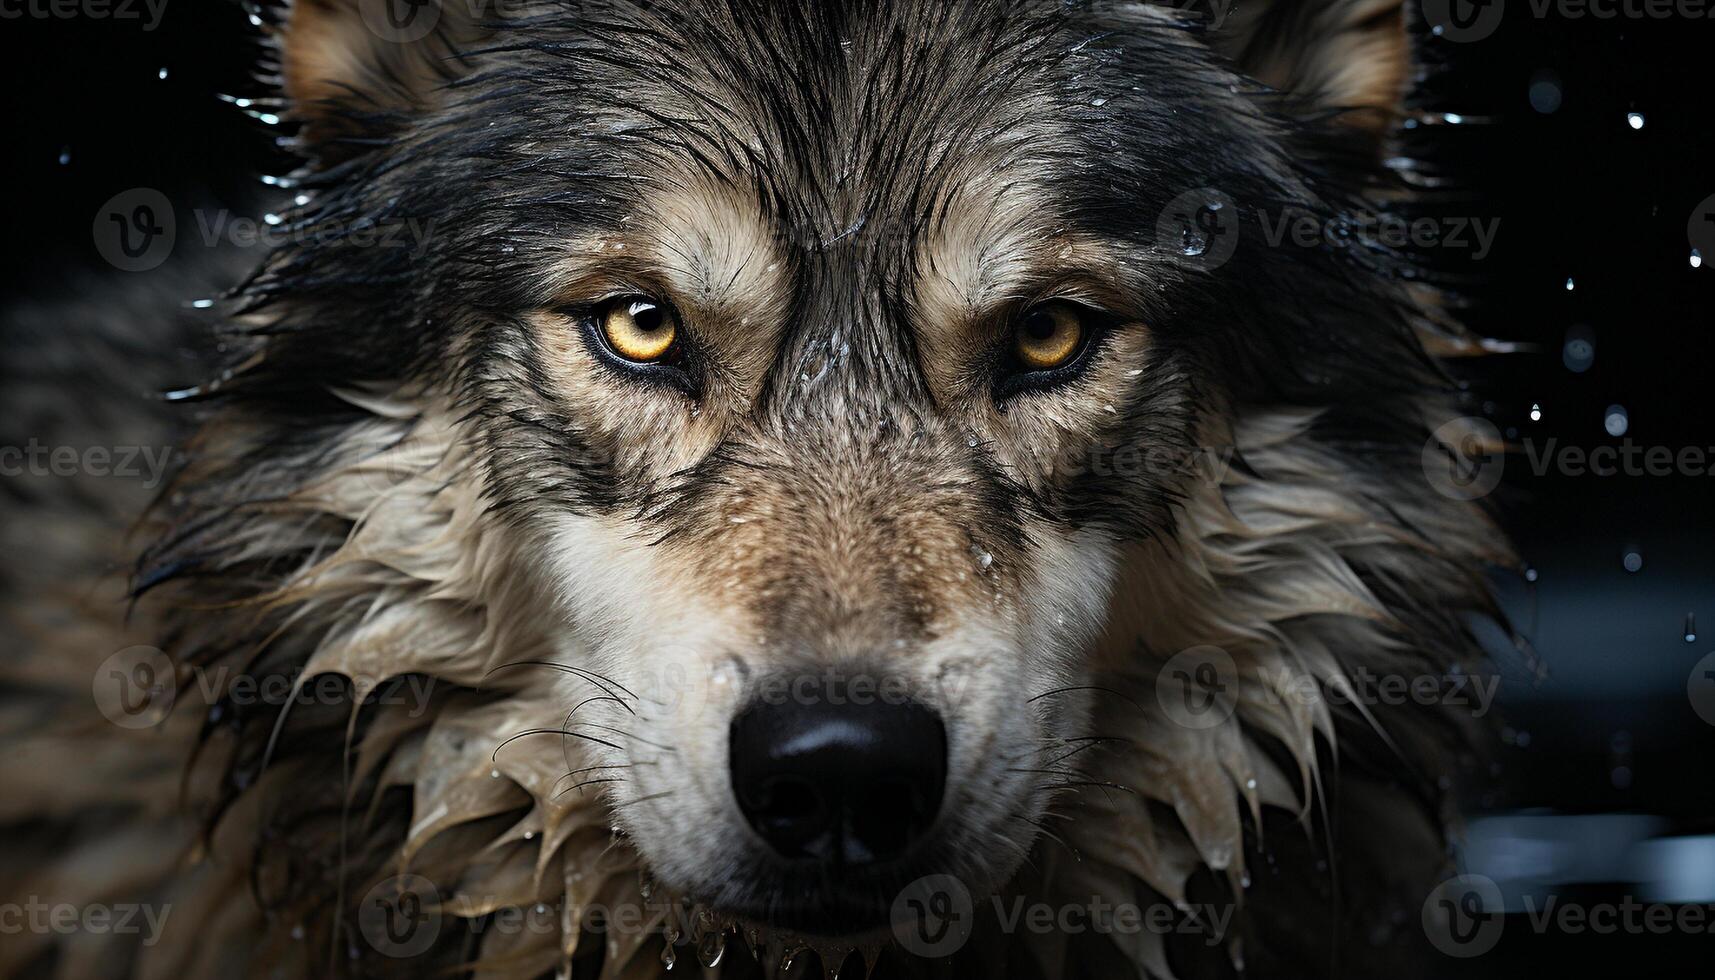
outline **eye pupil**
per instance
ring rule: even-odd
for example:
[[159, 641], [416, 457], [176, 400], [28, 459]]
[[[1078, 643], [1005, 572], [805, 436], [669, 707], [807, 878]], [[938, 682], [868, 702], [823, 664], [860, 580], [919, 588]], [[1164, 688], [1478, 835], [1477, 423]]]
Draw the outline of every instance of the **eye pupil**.
[[654, 333], [663, 327], [665, 319], [660, 307], [652, 303], [642, 301], [631, 304], [628, 312], [640, 331], [647, 333]]
[[1082, 348], [1087, 331], [1082, 317], [1076, 307], [1068, 303], [1055, 301], [1027, 310], [1018, 322], [1013, 342], [1016, 361], [1026, 371], [1045, 371], [1060, 367], [1073, 360]]
[[599, 322], [607, 347], [621, 358], [638, 363], [650, 363], [671, 358], [674, 351], [678, 332], [678, 321], [669, 306], [643, 297], [613, 301], [602, 309]]

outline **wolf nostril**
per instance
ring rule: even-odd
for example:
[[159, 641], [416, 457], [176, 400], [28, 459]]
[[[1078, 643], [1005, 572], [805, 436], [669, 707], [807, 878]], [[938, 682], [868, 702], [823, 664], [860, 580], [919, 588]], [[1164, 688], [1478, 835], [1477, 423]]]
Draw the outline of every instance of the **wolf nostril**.
[[785, 857], [845, 865], [858, 865], [888, 860], [904, 853], [931, 825], [939, 809], [946, 779], [947, 747], [944, 726], [934, 712], [918, 703], [812, 704], [758, 702], [740, 712], [730, 729], [730, 766], [735, 795], [748, 822], [775, 852]]

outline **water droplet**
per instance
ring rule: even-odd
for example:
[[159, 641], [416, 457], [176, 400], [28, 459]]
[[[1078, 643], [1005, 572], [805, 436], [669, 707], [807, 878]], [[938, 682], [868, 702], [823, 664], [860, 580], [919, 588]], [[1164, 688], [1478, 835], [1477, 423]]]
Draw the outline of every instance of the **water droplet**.
[[158, 80], [166, 81], [169, 74], [168, 68], [163, 66], [158, 71], [157, 76]]
[[670, 943], [663, 946], [661, 956], [661, 960], [664, 966], [668, 970], [672, 970], [676, 964], [676, 955], [674, 946]]
[[1575, 373], [1583, 373], [1593, 366], [1595, 347], [1593, 330], [1587, 326], [1577, 325], [1567, 331], [1563, 345], [1563, 362], [1567, 368]]
[[1543, 411], [1540, 404], [1533, 404], [1530, 410], [1530, 418], [1532, 422], [1540, 422], [1543, 417]]
[[497, 779], [501, 777], [501, 772], [497, 769], [492, 769], [490, 774], [491, 778]]
[[1538, 582], [1539, 577], [1539, 573], [1536, 568], [1532, 567], [1525, 570], [1524, 575], [1526, 581], [1532, 583]]
[[1629, 415], [1624, 407], [1616, 404], [1608, 407], [1604, 414], [1604, 428], [1610, 436], [1617, 438], [1625, 435], [1629, 428]]
[[1108, 103], [1108, 98], [1097, 98], [1092, 100], [1091, 105], [1097, 107], [1101, 107]]
[[1645, 124], [1645, 118], [1643, 114], [1636, 112], [1632, 112], [1627, 115], [1628, 126], [1635, 131], [1644, 129]]
[[1699, 249], [1692, 248], [1689, 261], [1692, 268], [1700, 268], [1704, 262]]
[[698, 959], [705, 968], [713, 968], [719, 966], [724, 956], [726, 944], [726, 937], [723, 931], [715, 931], [704, 935], [698, 942]]
[[527, 831], [523, 833], [523, 840], [528, 841], [533, 840], [536, 834], [532, 831]]
[[71, 161], [71, 149], [69, 145], [66, 145], [61, 148], [57, 159], [59, 165], [64, 166], [68, 165]]
[[1683, 635], [1685, 643], [1695, 643], [1697, 639], [1695, 617], [1695, 613], [1686, 613]]
[[205, 299], [192, 300], [191, 307], [195, 309], [205, 309], [212, 308], [215, 303], [214, 299]]
[[266, 224], [272, 226], [278, 226], [283, 220], [280, 215], [272, 213], [265, 213], [263, 219]]
[[1544, 69], [1535, 74], [1530, 83], [1528, 96], [1531, 107], [1540, 114], [1552, 114], [1561, 107], [1563, 100], [1563, 92], [1558, 74]]
[[1460, 113], [1446, 113], [1443, 118], [1446, 123], [1450, 125], [1461, 125], [1466, 121]]
[[1575, 279], [1572, 277], [1567, 277], [1565, 284], [1565, 289], [1570, 292], [1575, 290]]
[[1633, 549], [1627, 551], [1622, 558], [1623, 566], [1627, 572], [1634, 573], [1640, 571], [1643, 566], [1643, 558], [1639, 551]]

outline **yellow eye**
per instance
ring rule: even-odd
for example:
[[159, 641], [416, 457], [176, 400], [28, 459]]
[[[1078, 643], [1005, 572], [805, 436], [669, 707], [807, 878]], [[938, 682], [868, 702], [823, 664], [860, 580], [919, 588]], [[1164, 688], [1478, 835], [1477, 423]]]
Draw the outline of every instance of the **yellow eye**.
[[1087, 330], [1077, 308], [1065, 302], [1048, 302], [1027, 310], [1019, 323], [1014, 340], [1014, 353], [1020, 363], [1029, 370], [1038, 371], [1054, 369], [1068, 363], [1081, 349]]
[[678, 325], [675, 315], [667, 306], [644, 298], [630, 297], [614, 301], [600, 311], [600, 326], [608, 345], [617, 355], [628, 360], [645, 363], [659, 361], [671, 352], [677, 339]]

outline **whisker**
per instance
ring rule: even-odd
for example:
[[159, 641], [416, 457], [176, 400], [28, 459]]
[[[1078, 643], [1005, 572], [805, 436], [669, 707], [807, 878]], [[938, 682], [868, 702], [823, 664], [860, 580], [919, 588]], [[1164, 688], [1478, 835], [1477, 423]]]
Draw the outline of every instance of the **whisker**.
[[624, 764], [615, 764], [590, 766], [568, 772], [557, 778], [550, 790], [558, 789], [559, 784], [582, 773], [604, 770], [623, 770], [632, 768], [634, 764], [628, 763]]
[[1039, 872], [1040, 870], [1033, 861], [1029, 849], [1020, 844], [1008, 836], [997, 831], [991, 830], [991, 835], [1000, 839], [1020, 852], [1022, 861], [1034, 871]]
[[549, 729], [544, 728], [527, 730], [509, 737], [499, 744], [491, 755], [491, 761], [497, 761], [498, 752], [507, 745], [521, 738], [536, 735], [555, 735], [575, 737], [623, 751], [623, 746], [596, 737], [568, 731], [564, 729]]
[[1141, 712], [1144, 710], [1141, 705], [1124, 693], [1108, 687], [1097, 685], [1080, 685], [1060, 688], [1042, 693], [1028, 699], [1026, 703], [1034, 703], [1044, 698], [1069, 693], [1083, 691], [1092, 691], [1110, 694], [1123, 700], [1130, 704]]
[[634, 715], [636, 714], [624, 700], [616, 696], [604, 694], [587, 698], [575, 705], [568, 714], [568, 718], [579, 709], [587, 704], [595, 702], [610, 701], [618, 704]]
[[1135, 791], [1122, 785], [1110, 782], [1083, 780], [1065, 780], [1060, 782], [1044, 784], [1031, 792], [1036, 793], [1066, 789], [1077, 789], [1093, 787], [1101, 789], [1112, 800], [1108, 793], [1109, 789], [1117, 789], [1135, 796], [1142, 796]]
[[672, 796], [676, 791], [669, 790], [659, 793], [649, 795], [632, 800], [612, 805], [611, 809], [617, 810], [645, 802], [661, 799]]
[[663, 751], [676, 753], [676, 748], [662, 745], [637, 736], [633, 733], [609, 726], [588, 722], [579, 722], [575, 724], [613, 733]]
[[609, 778], [589, 780], [576, 784], [555, 794], [556, 799], [565, 793], [574, 790], [597, 784], [624, 782], [625, 780], [617, 777]]
[[537, 666], [561, 671], [588, 680], [609, 694], [614, 694], [608, 688], [608, 684], [636, 700], [637, 695], [617, 682], [587, 669], [549, 661], [531, 660], [522, 660], [499, 665], [487, 672], [486, 676], [502, 669], [524, 666]]
[[1021, 815], [1013, 814], [1010, 819], [1026, 822], [1036, 827], [1042, 835], [1059, 844], [1067, 850], [1076, 861], [1082, 862], [1082, 857], [1079, 851], [1057, 834], [1048, 828], [1045, 822]]

